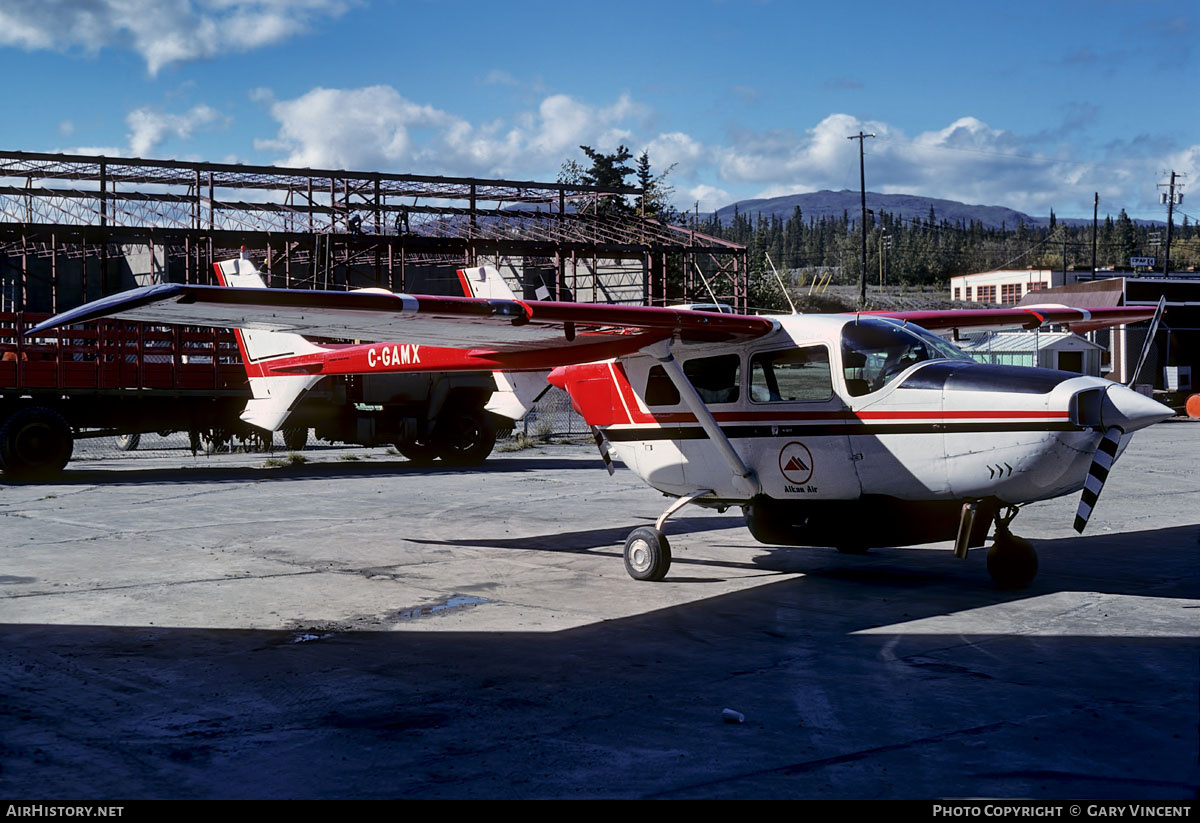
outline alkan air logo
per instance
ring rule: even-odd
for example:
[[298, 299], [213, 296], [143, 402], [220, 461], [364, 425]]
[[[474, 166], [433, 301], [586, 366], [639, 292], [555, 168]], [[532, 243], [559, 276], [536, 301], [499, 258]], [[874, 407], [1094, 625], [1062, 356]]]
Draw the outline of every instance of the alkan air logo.
[[803, 485], [811, 479], [813, 472], [813, 461], [811, 453], [802, 443], [794, 441], [784, 446], [779, 455], [779, 466], [782, 474], [789, 482], [798, 485]]

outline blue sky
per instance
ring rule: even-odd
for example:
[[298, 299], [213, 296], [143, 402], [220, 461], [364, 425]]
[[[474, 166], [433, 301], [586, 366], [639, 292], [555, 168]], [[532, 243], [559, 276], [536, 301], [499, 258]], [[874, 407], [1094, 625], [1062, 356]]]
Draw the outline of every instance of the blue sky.
[[0, 0], [0, 67], [4, 149], [77, 152], [552, 181], [564, 160], [583, 159], [578, 147], [647, 149], [656, 171], [668, 168], [679, 208], [707, 210], [740, 199], [858, 185], [857, 143], [845, 138], [861, 129], [878, 134], [865, 146], [868, 189], [1013, 207], [1037, 215], [1090, 216], [1093, 192], [1099, 192], [1102, 212], [1163, 220], [1157, 186], [1170, 169], [1186, 174], [1183, 212], [1192, 213], [1190, 187], [1200, 186], [1200, 122], [1195, 91], [1200, 43], [1200, 2], [859, 2], [851, 4], [720, 0], [583, 2], [383, 0]]

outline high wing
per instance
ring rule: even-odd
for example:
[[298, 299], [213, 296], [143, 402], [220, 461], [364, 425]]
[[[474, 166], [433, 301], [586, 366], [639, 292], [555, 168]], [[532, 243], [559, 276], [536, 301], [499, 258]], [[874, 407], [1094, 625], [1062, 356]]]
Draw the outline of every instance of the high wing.
[[[64, 326], [109, 316], [148, 323], [228, 327], [355, 341], [361, 344], [392, 342], [421, 346], [421, 351], [406, 349], [382, 362], [391, 370], [533, 370], [625, 356], [663, 339], [676, 338], [691, 342], [737, 342], [762, 337], [779, 327], [772, 317], [722, 314], [683, 309], [471, 297], [447, 297], [395, 294], [377, 288], [346, 292], [160, 284], [126, 291], [57, 315], [27, 333], [33, 336]], [[1077, 332], [1151, 318], [1154, 307], [1110, 307], [1086, 309], [1049, 305], [1028, 307], [938, 311], [879, 311], [863, 313], [913, 323], [931, 330], [1033, 328], [1048, 324], [1067, 324]], [[326, 350], [318, 357], [280, 352], [264, 370], [272, 374], [357, 373], [378, 368], [376, 353], [361, 346], [348, 346], [342, 354]]]
[[[761, 337], [779, 326], [769, 317], [730, 315], [667, 308], [395, 294], [376, 289], [345, 292], [160, 284], [126, 291], [57, 315], [28, 332], [32, 337], [60, 327], [106, 317], [154, 323], [224, 327], [279, 332], [368, 343], [409, 342], [422, 345], [422, 370], [453, 368], [513, 369], [541, 369], [563, 364], [606, 359], [632, 353], [656, 341], [673, 337], [695, 342], [733, 342]], [[281, 356], [271, 372], [310, 371], [304, 364]], [[336, 373], [339, 368], [325, 368], [324, 373]]]
[[1072, 332], [1082, 333], [1102, 328], [1152, 319], [1156, 307], [1129, 306], [1119, 307], [1077, 308], [1056, 304], [1043, 304], [1008, 308], [902, 311], [876, 311], [863, 313], [913, 323], [931, 331], [958, 329], [981, 331], [1022, 328], [1032, 329], [1051, 324], [1067, 324]]

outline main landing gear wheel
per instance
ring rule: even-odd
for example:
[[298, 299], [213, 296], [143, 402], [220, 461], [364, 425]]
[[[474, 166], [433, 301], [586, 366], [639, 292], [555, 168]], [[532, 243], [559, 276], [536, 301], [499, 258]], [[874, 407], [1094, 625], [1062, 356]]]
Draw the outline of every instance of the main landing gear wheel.
[[665, 535], [656, 528], [640, 527], [629, 534], [624, 547], [624, 564], [629, 575], [636, 580], [653, 581], [660, 581], [664, 579], [670, 567], [671, 555], [669, 543]]
[[1030, 542], [1011, 533], [1006, 526], [998, 526], [992, 545], [987, 554], [987, 569], [997, 587], [1004, 589], [1020, 589], [1028, 585], [1036, 576], [1038, 569], [1038, 558]]

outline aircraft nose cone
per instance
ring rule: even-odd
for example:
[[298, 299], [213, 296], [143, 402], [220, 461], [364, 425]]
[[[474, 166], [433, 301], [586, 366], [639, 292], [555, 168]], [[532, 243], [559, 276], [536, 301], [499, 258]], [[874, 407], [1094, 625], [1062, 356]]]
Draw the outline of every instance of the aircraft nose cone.
[[1121, 385], [1109, 387], [1105, 395], [1101, 416], [1102, 425], [1106, 428], [1115, 426], [1120, 428], [1127, 433], [1146, 427], [1172, 416], [1174, 412], [1168, 407], [1154, 400]]

